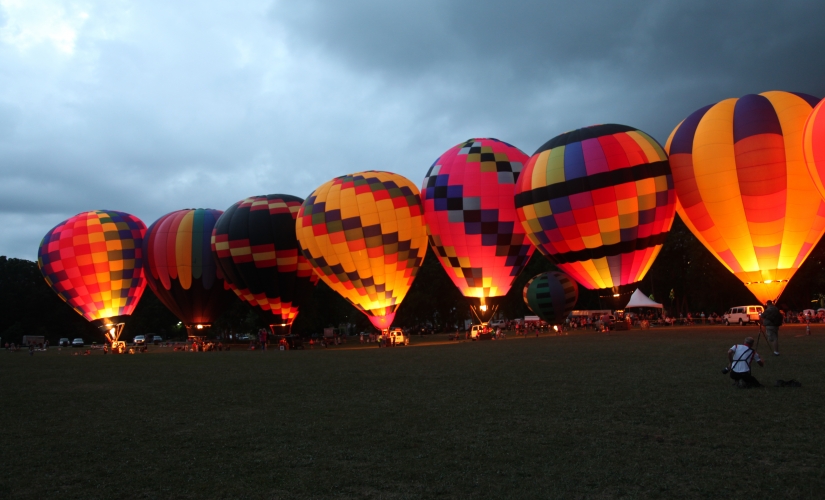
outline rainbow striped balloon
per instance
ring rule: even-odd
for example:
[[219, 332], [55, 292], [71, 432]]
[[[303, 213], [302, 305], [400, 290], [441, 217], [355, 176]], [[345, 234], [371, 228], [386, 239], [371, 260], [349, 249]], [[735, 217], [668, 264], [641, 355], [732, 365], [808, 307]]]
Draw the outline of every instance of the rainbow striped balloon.
[[148, 228], [143, 244], [145, 258], [144, 263], [148, 284], [160, 301], [188, 327], [200, 324], [211, 324], [220, 314], [232, 299], [232, 294], [225, 288], [223, 277], [212, 255], [210, 242], [213, 229], [222, 212], [214, 209], [184, 209], [167, 214], [161, 217]]

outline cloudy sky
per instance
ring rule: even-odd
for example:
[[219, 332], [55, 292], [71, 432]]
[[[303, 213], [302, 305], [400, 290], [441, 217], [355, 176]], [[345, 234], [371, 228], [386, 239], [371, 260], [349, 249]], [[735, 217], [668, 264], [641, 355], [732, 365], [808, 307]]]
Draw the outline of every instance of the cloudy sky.
[[596, 123], [623, 123], [643, 129], [663, 143], [673, 127], [696, 108], [722, 99], [777, 89], [825, 95], [825, 2], [544, 1], [426, 0], [407, 2], [352, 0], [155, 1], [105, 0], [98, 1], [0, 0], [0, 254], [34, 260], [40, 239], [54, 225], [79, 212], [100, 208], [127, 211], [149, 223], [172, 210], [193, 207], [225, 208], [249, 194], [284, 193], [305, 197], [318, 185], [338, 175], [369, 169], [392, 170], [420, 183], [430, 164], [445, 150], [470, 137], [495, 137], [514, 144], [529, 154], [547, 140], [564, 131]]

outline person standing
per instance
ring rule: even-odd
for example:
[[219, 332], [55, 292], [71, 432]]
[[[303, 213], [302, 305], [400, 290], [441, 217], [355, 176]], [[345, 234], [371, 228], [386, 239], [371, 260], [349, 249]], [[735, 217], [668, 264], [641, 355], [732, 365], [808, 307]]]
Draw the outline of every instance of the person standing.
[[765, 331], [767, 339], [773, 349], [773, 354], [777, 356], [779, 355], [778, 336], [780, 326], [783, 324], [783, 315], [771, 300], [767, 300], [765, 311], [762, 314], [763, 325], [765, 326]]
[[760, 366], [764, 366], [764, 362], [753, 348], [754, 340], [751, 336], [744, 339], [744, 344], [738, 344], [733, 346], [729, 349], [727, 354], [729, 362], [725, 372], [730, 371], [730, 376], [739, 388], [761, 387], [761, 384], [751, 375], [751, 365], [752, 361], [756, 361]]
[[265, 329], [261, 328], [258, 333], [259, 337], [259, 341], [261, 345], [261, 349], [264, 351], [268, 350], [267, 349], [267, 333]]

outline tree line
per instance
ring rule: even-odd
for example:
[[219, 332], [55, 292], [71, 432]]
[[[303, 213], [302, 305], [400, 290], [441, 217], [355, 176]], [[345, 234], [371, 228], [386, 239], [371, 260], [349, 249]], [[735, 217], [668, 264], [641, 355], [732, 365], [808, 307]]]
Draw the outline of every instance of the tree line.
[[[577, 309], [619, 309], [628, 302], [630, 293], [637, 287], [664, 305], [669, 315], [705, 312], [723, 314], [729, 307], [756, 303], [754, 297], [692, 234], [677, 216], [660, 254], [643, 280], [631, 286], [621, 287], [620, 297], [614, 298], [611, 291], [580, 288]], [[76, 313], [48, 287], [35, 262], [0, 256], [0, 337], [3, 342], [20, 342], [23, 335], [44, 335], [52, 344], [62, 337], [82, 337], [88, 342], [103, 342], [103, 333]], [[407, 296], [397, 312], [394, 325], [406, 328], [431, 328], [437, 331], [448, 331], [471, 317], [467, 303], [441, 266], [436, 256], [429, 251]], [[350, 324], [358, 331], [371, 331], [372, 327], [366, 317], [322, 282], [318, 283], [308, 304], [304, 305], [293, 326], [293, 332], [304, 335], [319, 333], [326, 327]], [[786, 288], [779, 302], [781, 308], [798, 311], [804, 308], [825, 306], [825, 244], [821, 240]], [[123, 332], [127, 340], [138, 334], [154, 333], [169, 338], [185, 336], [185, 330], [148, 287]], [[536, 251], [498, 310], [503, 317], [512, 319], [532, 314], [522, 300], [522, 290], [528, 280], [539, 273], [558, 269]], [[211, 331], [253, 332], [269, 324], [269, 315], [237, 299], [215, 322]]]

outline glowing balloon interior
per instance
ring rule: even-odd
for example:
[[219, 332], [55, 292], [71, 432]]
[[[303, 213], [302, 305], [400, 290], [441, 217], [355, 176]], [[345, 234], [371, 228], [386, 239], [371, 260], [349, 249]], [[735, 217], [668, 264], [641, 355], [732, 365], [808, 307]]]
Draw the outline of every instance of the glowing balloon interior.
[[632, 127], [614, 124], [588, 127], [563, 134], [547, 142], [530, 158], [516, 186], [516, 205], [519, 218], [530, 239], [540, 251], [571, 277], [589, 289], [612, 288], [636, 282], [643, 278], [658, 254], [672, 225], [675, 207], [675, 195], [668, 158], [658, 143], [647, 134]]
[[96, 210], [79, 214], [57, 225], [43, 237], [38, 252], [38, 266], [46, 281], [54, 291], [78, 313], [91, 322], [100, 320], [102, 324], [116, 322], [118, 317], [132, 314], [146, 286], [143, 270], [142, 242], [146, 229], [145, 224], [135, 216], [118, 211]]
[[402, 176], [388, 172], [370, 171], [338, 177], [322, 185], [313, 192], [301, 206], [296, 223], [296, 232], [304, 255], [324, 282], [366, 315], [375, 327], [382, 330], [390, 327], [396, 311], [406, 295], [425, 256], [427, 243], [419, 192], [413, 183]]
[[803, 155], [803, 131], [806, 120], [818, 99], [802, 94], [774, 91], [730, 99], [697, 110], [675, 128], [667, 142], [679, 204], [679, 214], [696, 237], [762, 302], [778, 298], [795, 272], [807, 257], [825, 230], [825, 203], [811, 180]]

